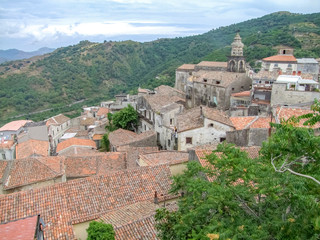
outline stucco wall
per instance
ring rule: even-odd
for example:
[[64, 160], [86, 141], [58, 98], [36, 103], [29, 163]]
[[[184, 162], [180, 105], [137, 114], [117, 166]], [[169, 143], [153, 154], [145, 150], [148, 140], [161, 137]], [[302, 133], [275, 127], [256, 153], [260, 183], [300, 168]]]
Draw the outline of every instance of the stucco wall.
[[286, 89], [286, 84], [284, 83], [274, 83], [272, 89], [271, 102], [271, 106], [280, 105], [289, 105], [308, 102], [313, 102], [315, 98], [318, 99], [320, 98], [320, 92], [297, 91], [287, 90]]
[[75, 235], [76, 239], [81, 240], [86, 240], [88, 236], [86, 229], [90, 228], [89, 227], [90, 221], [86, 221], [88, 222], [78, 223], [80, 224], [75, 224], [74, 223], [73, 228]]
[[181, 163], [183, 164], [170, 165], [170, 171], [173, 176], [175, 176], [183, 173], [187, 168], [187, 163]]
[[253, 129], [247, 129], [231, 131], [226, 133], [226, 140], [228, 143], [232, 143], [238, 146], [261, 146], [263, 141], [266, 141], [268, 137], [269, 131], [269, 129], [257, 128]]
[[[232, 131], [233, 129], [234, 128], [208, 119], [205, 119], [204, 123], [204, 127], [178, 133], [178, 150], [181, 151], [185, 151], [189, 148], [191, 148], [199, 145], [208, 144], [219, 143], [221, 140], [221, 138], [226, 138], [226, 132], [228, 131]], [[192, 137], [192, 144], [187, 144], [186, 142], [186, 138], [188, 137]], [[213, 124], [213, 127], [209, 127], [209, 124]]]
[[175, 88], [181, 91], [185, 92], [186, 89], [185, 88], [187, 81], [187, 80], [191, 73], [192, 75], [192, 71], [183, 71], [177, 70], [176, 73]]

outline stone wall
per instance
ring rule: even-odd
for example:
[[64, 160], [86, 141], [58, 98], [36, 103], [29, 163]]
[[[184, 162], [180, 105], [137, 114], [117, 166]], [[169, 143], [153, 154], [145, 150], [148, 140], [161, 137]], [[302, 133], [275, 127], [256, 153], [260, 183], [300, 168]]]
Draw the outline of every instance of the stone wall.
[[238, 146], [262, 146], [262, 142], [267, 140], [269, 135], [269, 129], [263, 128], [256, 128], [252, 129], [247, 129], [232, 131], [226, 133], [226, 140], [228, 143], [232, 143]]
[[299, 91], [288, 90], [285, 88], [287, 88], [285, 83], [274, 83], [272, 88], [271, 105], [271, 106], [280, 105], [289, 105], [303, 103], [309, 102], [313, 102], [315, 98], [318, 99], [320, 98], [320, 92]]

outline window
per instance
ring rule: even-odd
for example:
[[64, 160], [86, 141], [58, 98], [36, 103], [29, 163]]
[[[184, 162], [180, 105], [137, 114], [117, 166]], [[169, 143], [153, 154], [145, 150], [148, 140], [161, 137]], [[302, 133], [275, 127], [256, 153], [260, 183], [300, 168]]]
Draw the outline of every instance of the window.
[[186, 137], [186, 144], [192, 144], [192, 137]]
[[168, 147], [172, 146], [171, 145], [171, 142], [168, 138]]
[[234, 88], [232, 88], [232, 91], [234, 91]]
[[173, 123], [173, 119], [171, 117], [170, 121], [170, 125], [174, 124]]
[[205, 78], [202, 80], [205, 82], [207, 82], [207, 79]]
[[220, 81], [216, 81], [216, 84], [220, 84], [221, 82]]
[[6, 160], [6, 156], [3, 152], [2, 154], [2, 159], [5, 160]]
[[209, 127], [213, 127], [214, 126], [213, 123], [211, 123], [207, 126]]
[[222, 142], [226, 140], [226, 138], [220, 138], [220, 142]]

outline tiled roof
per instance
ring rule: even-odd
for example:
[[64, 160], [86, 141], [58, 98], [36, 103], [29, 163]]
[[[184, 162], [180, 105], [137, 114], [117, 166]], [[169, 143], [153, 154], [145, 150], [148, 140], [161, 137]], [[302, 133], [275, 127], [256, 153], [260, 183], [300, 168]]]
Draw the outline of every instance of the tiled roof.
[[156, 93], [159, 94], [164, 95], [168, 95], [173, 96], [177, 94], [184, 95], [186, 94], [184, 92], [172, 87], [165, 85], [160, 85], [159, 87], [155, 88]]
[[34, 217], [29, 217], [10, 222], [4, 224], [0, 224], [0, 239], [3, 240], [14, 240], [12, 239], [19, 240], [33, 240], [35, 235], [37, 226], [38, 216], [32, 216]]
[[89, 139], [88, 130], [82, 130], [80, 126], [78, 127], [74, 127], [68, 129], [68, 131], [67, 129], [65, 133], [76, 133], [76, 135], [74, 136], [79, 137], [88, 137]]
[[85, 139], [75, 138], [71, 138], [59, 143], [58, 143], [56, 152], [59, 152], [63, 150], [72, 146], [81, 146], [88, 147], [96, 149], [96, 145], [94, 141], [93, 140]]
[[102, 139], [104, 134], [94, 134], [92, 138], [92, 140], [101, 140]]
[[4, 176], [6, 168], [8, 164], [8, 161], [6, 161], [0, 160], [0, 184], [2, 183]]
[[177, 131], [180, 132], [181, 132], [197, 128], [203, 127], [203, 119], [201, 119], [200, 114], [200, 107], [196, 107], [191, 109], [186, 110], [177, 116]]
[[12, 140], [7, 140], [5, 141], [0, 141], [0, 149], [9, 149], [14, 145], [14, 141]]
[[203, 61], [198, 64], [197, 65], [197, 66], [204, 67], [220, 67], [227, 68], [227, 62], [221, 62], [207, 61]]
[[[305, 114], [312, 113], [314, 112], [309, 108], [309, 109], [305, 108], [291, 107], [281, 106], [283, 107], [278, 107], [276, 110], [277, 123], [280, 123], [280, 120], [283, 119], [287, 120], [291, 117], [293, 116], [297, 117]], [[301, 119], [298, 126], [301, 127], [309, 127], [302, 124], [307, 120], [305, 119]], [[320, 128], [320, 124], [318, 121], [312, 128]]]
[[[240, 79], [247, 78], [247, 77], [246, 73], [229, 72], [225, 71], [209, 71], [201, 70], [197, 72], [196, 72], [192, 78], [193, 82], [199, 82], [205, 84], [210, 84], [219, 87], [223, 87], [225, 88], [235, 81], [237, 81]], [[204, 83], [204, 79], [206, 79], [207, 83]]]
[[13, 160], [9, 170], [9, 174], [7, 176], [3, 181], [3, 189], [10, 189], [19, 187], [56, 178], [57, 177], [62, 175], [62, 172], [56, 172], [52, 169], [40, 161], [34, 158], [30, 158], [26, 159], [19, 159]]
[[226, 125], [231, 126], [233, 127], [233, 123], [231, 121], [229, 117], [225, 112], [214, 108], [210, 108], [205, 106], [202, 107], [203, 111], [204, 117], [214, 121], [219, 122]]
[[44, 228], [46, 239], [75, 239], [72, 224], [95, 220], [108, 211], [129, 205], [139, 201], [153, 200], [155, 190], [160, 194], [168, 194], [171, 182], [171, 176], [169, 166], [164, 165], [153, 167], [143, 167], [128, 171], [119, 171], [107, 175], [78, 179], [42, 188], [14, 193], [0, 196], [0, 222], [2, 223], [33, 215], [36, 213], [41, 215], [47, 226]]
[[107, 174], [113, 171], [122, 170], [126, 168], [126, 157], [124, 153], [114, 152], [110, 152], [106, 153], [89, 156], [67, 157], [64, 161], [66, 176], [71, 178], [80, 177], [84, 177], [94, 175], [100, 175]]
[[[201, 112], [200, 107], [196, 107], [191, 109], [186, 110], [177, 116], [177, 128], [178, 132], [181, 132], [197, 128], [203, 127], [204, 125], [203, 119], [201, 117]], [[206, 107], [207, 106], [202, 106], [202, 112], [204, 117], [211, 120], [233, 127], [233, 124], [229, 117], [223, 111], [212, 108]]]
[[103, 116], [103, 114], [106, 118], [108, 113], [109, 113], [109, 109], [104, 107], [100, 107], [97, 113], [97, 116]]
[[[265, 117], [253, 116], [250, 116], [246, 117], [230, 117], [230, 119], [237, 130], [239, 130], [251, 128], [270, 128], [271, 117]], [[274, 123], [274, 120], [273, 121]]]
[[16, 120], [18, 121], [13, 121], [6, 124], [0, 128], [0, 132], [3, 131], [16, 131], [20, 129], [22, 127], [27, 123], [33, 121], [27, 120]]
[[135, 147], [127, 145], [123, 145], [125, 146], [119, 146], [117, 149], [117, 151], [126, 153], [127, 165], [127, 169], [135, 168], [138, 167], [137, 162], [139, 158], [139, 155], [142, 154], [154, 152], [156, 152], [158, 151], [158, 147]]
[[144, 97], [149, 104], [153, 111], [160, 111], [162, 108], [172, 104], [173, 103], [178, 103], [176, 102], [185, 103], [185, 99], [181, 98], [177, 96], [165, 96], [160, 94], [156, 94], [154, 95], [150, 95], [144, 96]]
[[29, 156], [34, 155], [48, 156], [49, 154], [49, 142], [45, 141], [30, 139], [26, 141], [18, 144], [16, 146], [16, 157], [17, 159], [29, 157]]
[[52, 124], [55, 125], [60, 125], [70, 120], [70, 118], [65, 116], [66, 115], [60, 114], [55, 116], [54, 116], [48, 119], [46, 125], [47, 123], [47, 126]]
[[82, 117], [80, 121], [80, 125], [85, 126], [94, 125], [96, 120], [95, 118], [91, 117]]
[[297, 59], [292, 55], [277, 55], [273, 56], [262, 59], [263, 61], [274, 62], [292, 62], [296, 63], [297, 61]]
[[244, 92], [241, 92], [230, 94], [234, 97], [250, 97], [251, 95], [251, 91], [242, 91]]
[[159, 152], [142, 154], [140, 155], [140, 159], [144, 161], [148, 166], [155, 166], [161, 164], [166, 164], [173, 165], [188, 162], [189, 154], [188, 152], [172, 151], [161, 151]]
[[114, 146], [119, 146], [129, 144], [133, 142], [139, 141], [149, 137], [156, 134], [155, 131], [150, 130], [139, 134], [134, 133], [134, 132], [122, 129], [117, 129], [117, 130], [110, 133], [109, 135], [109, 139], [110, 143]]
[[177, 68], [177, 70], [194, 70], [194, 69], [196, 65], [194, 64], [183, 64], [183, 65]]

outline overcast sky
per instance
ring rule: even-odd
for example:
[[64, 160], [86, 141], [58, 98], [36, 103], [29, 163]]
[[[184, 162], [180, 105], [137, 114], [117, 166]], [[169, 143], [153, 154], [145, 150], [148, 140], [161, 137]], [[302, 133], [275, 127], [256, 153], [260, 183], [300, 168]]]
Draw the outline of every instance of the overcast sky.
[[320, 12], [320, 0], [1, 0], [0, 9], [0, 49], [7, 49], [14, 48], [27, 51], [32, 51], [44, 47], [56, 48], [76, 44], [82, 40], [89, 40], [95, 42], [101, 42], [105, 40], [124, 40], [149, 41], [164, 37], [171, 37], [186, 36], [203, 33], [215, 28], [228, 25], [263, 16], [267, 14], [279, 11], [289, 11], [295, 13], [311, 13]]

